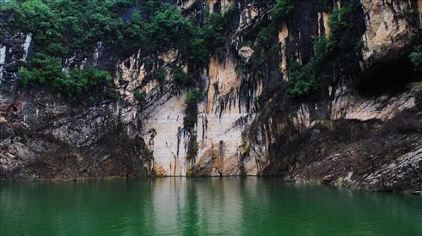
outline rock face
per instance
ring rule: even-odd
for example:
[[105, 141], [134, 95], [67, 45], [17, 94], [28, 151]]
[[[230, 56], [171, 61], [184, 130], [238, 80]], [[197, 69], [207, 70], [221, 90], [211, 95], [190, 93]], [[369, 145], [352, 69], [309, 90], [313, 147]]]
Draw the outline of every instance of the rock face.
[[375, 1], [363, 0], [362, 3], [366, 18], [366, 31], [363, 38], [367, 47], [363, 55], [365, 61], [376, 60], [390, 55], [394, 55], [390, 50], [400, 51], [407, 45], [406, 40], [406, 36], [408, 37], [417, 31], [409, 30], [409, 23], [407, 19], [399, 13], [411, 8], [411, 1]]
[[[305, 181], [309, 180], [336, 185], [360, 188], [395, 191], [413, 189], [417, 189], [421, 186], [420, 175], [420, 160], [421, 134], [420, 99], [417, 106], [398, 113], [395, 117], [383, 123], [381, 119], [359, 120], [350, 120], [344, 119], [327, 123], [320, 123], [307, 130], [310, 138], [298, 142], [297, 146], [301, 147], [303, 152], [292, 158], [304, 158], [304, 156], [314, 156], [308, 165], [302, 164], [297, 168], [290, 171], [290, 175], [298, 181]], [[304, 144], [307, 140], [311, 144]], [[308, 145], [313, 145], [310, 149]]]
[[[200, 110], [198, 130], [198, 139], [200, 151], [198, 157], [198, 162], [195, 167], [197, 174], [204, 175], [223, 175], [256, 174], [256, 169], [245, 170], [241, 170], [240, 167], [242, 165], [239, 154], [239, 148], [241, 144], [241, 138], [242, 132], [254, 116], [249, 113], [248, 102], [241, 99], [241, 79], [237, 74], [235, 68], [235, 64], [232, 58], [227, 58], [223, 63], [215, 59], [211, 59], [208, 71], [208, 92], [206, 101], [199, 105]], [[258, 87], [255, 94], [251, 94], [253, 99], [260, 95], [260, 91]], [[247, 163], [252, 166], [255, 163]]]
[[[330, 10], [319, 8], [315, 0], [300, 1], [291, 15], [278, 26], [277, 49], [268, 65], [268, 69], [264, 74], [241, 73], [238, 66], [250, 63], [256, 51], [255, 45], [246, 44], [248, 34], [270, 18], [271, 1], [205, 1], [210, 12], [224, 12], [232, 6], [240, 8], [237, 28], [228, 39], [228, 49], [224, 58], [211, 58], [208, 65], [200, 74], [204, 97], [199, 103], [195, 137], [185, 131], [183, 126], [186, 92], [175, 88], [172, 68], [177, 65], [187, 71], [189, 67], [180, 57], [176, 49], [157, 56], [167, 74], [164, 82], [158, 82], [151, 77], [155, 69], [146, 65], [142, 51], [115, 61], [114, 83], [121, 100], [96, 101], [79, 107], [73, 107], [54, 97], [48, 91], [37, 89], [25, 90], [19, 89], [17, 72], [31, 52], [31, 35], [16, 33], [1, 36], [0, 57], [0, 179], [70, 179], [153, 175], [160, 176], [184, 176], [277, 175], [294, 178], [298, 181], [315, 181], [331, 184], [380, 190], [405, 190], [422, 188], [422, 162], [421, 151], [422, 141], [421, 93], [409, 83], [413, 69], [404, 62], [414, 42], [410, 39], [420, 34], [420, 25], [415, 25], [400, 13], [408, 9], [421, 9], [421, 1], [348, 0], [359, 10], [353, 19], [356, 26], [354, 33], [364, 44], [357, 56], [345, 57], [357, 79], [351, 81], [351, 69], [330, 84], [317, 101], [297, 101], [281, 93], [286, 86], [276, 87], [273, 81], [288, 81], [289, 62], [295, 57], [306, 63], [312, 57], [314, 38], [331, 36]], [[188, 146], [191, 138], [196, 138], [198, 152], [194, 161], [187, 160]], [[87, 60], [100, 65], [106, 56], [100, 42], [92, 58]], [[385, 79], [385, 89], [369, 96], [367, 92], [387, 74], [394, 79]], [[186, 15], [201, 1], [176, 1]], [[145, 104], [138, 104], [135, 98], [135, 91], [145, 91]], [[397, 83], [404, 88], [392, 93], [388, 90]], [[402, 75], [407, 78], [399, 78], [393, 70], [404, 71]], [[335, 6], [342, 5], [345, 1], [335, 1]], [[390, 67], [399, 61], [396, 69]]]
[[139, 136], [140, 122], [138, 116], [139, 109], [124, 102], [103, 101], [81, 107], [74, 107], [54, 97], [47, 91], [42, 91], [38, 89], [21, 90], [18, 85], [17, 69], [24, 63], [30, 46], [30, 36], [19, 34], [4, 36], [2, 47], [6, 48], [2, 67], [3, 69], [0, 90], [0, 179], [70, 179], [139, 176], [149, 175], [151, 155], [146, 151], [144, 140]]

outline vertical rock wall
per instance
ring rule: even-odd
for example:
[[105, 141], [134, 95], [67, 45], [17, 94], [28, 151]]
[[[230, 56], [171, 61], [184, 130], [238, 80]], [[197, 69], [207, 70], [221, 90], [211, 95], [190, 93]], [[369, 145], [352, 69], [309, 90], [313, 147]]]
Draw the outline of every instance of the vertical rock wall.
[[[205, 101], [198, 105], [200, 109], [198, 131], [198, 139], [200, 151], [197, 160], [196, 167], [198, 174], [205, 175], [238, 175], [242, 173], [241, 166], [241, 162], [239, 152], [239, 148], [241, 144], [241, 136], [242, 132], [253, 116], [249, 112], [245, 103], [242, 102], [240, 95], [241, 77], [236, 73], [233, 58], [229, 57], [223, 62], [213, 59], [211, 60], [208, 71], [208, 93]], [[260, 95], [258, 94], [251, 94], [252, 98]], [[254, 173], [244, 173], [248, 175]]]

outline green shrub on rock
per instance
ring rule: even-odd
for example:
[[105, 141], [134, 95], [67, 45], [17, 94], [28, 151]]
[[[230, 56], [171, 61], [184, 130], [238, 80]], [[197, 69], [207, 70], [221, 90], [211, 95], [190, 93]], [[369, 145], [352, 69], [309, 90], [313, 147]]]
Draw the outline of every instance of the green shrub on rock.
[[30, 67], [21, 69], [20, 74], [21, 79], [20, 80], [20, 84], [26, 87], [32, 83], [36, 83], [41, 85], [45, 85], [47, 83], [55, 80], [64, 76], [64, 73], [62, 72], [61, 59], [56, 57], [52, 57], [42, 53], [36, 53], [33, 58], [30, 62]]
[[196, 104], [200, 100], [202, 95], [201, 94], [199, 91], [195, 90], [189, 90], [186, 96], [186, 104], [191, 104], [195, 103]]
[[135, 100], [139, 102], [140, 103], [144, 103], [145, 101], [145, 92], [142, 90], [137, 90], [134, 92], [134, 96]]
[[167, 76], [167, 72], [165, 68], [161, 68], [157, 69], [154, 73], [154, 78], [161, 86], [165, 81]]
[[345, 7], [335, 8], [332, 12], [329, 23], [332, 33], [333, 40], [334, 39], [341, 36], [344, 34], [345, 29], [347, 29], [351, 23], [350, 24], [350, 19], [352, 12], [352, 8], [349, 6], [343, 6]]
[[296, 62], [292, 62], [289, 69], [288, 73], [289, 77], [288, 92], [292, 95], [297, 97], [301, 97], [306, 96], [312, 93], [316, 89], [317, 85], [314, 73], [311, 64], [300, 65], [300, 64]]
[[272, 16], [275, 22], [279, 22], [283, 19], [294, 10], [295, 4], [295, 0], [277, 0], [275, 5], [272, 11]]
[[66, 71], [62, 69], [60, 58], [53, 57], [40, 53], [36, 53], [30, 63], [30, 67], [21, 69], [19, 73], [20, 75], [20, 84], [24, 87], [29, 87], [32, 85], [42, 85], [40, 86], [48, 85], [56, 96], [61, 97], [73, 103], [82, 99], [84, 94], [90, 92], [97, 95], [102, 94], [100, 93], [96, 94], [94, 90], [101, 90], [103, 86], [108, 87], [111, 82], [111, 76], [109, 72], [93, 68], [77, 69], [73, 69]]
[[173, 69], [173, 75], [175, 84], [180, 88], [186, 88], [192, 86], [194, 82], [191, 78], [182, 68], [178, 67], [177, 67]]

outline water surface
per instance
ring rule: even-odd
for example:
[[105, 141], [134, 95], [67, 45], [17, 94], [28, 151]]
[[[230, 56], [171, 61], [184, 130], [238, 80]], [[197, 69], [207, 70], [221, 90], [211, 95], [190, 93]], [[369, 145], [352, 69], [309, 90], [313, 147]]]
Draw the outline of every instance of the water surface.
[[317, 186], [288, 184], [276, 179], [249, 178], [206, 178], [200, 179], [178, 178], [151, 179], [147, 180], [92, 183], [63, 183], [59, 184], [45, 183], [17, 184], [19, 183], [0, 184], [0, 236], [37, 235], [43, 236], [50, 235], [193, 235], [317, 235], [325, 236], [334, 235], [406, 235], [413, 236], [422, 235], [422, 197], [349, 191]]

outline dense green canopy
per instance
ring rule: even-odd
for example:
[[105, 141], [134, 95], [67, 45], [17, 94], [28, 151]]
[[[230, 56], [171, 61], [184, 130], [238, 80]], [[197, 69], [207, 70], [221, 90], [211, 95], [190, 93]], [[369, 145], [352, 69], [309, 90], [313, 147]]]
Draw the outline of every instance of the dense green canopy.
[[72, 100], [76, 100], [78, 96], [94, 87], [107, 84], [110, 76], [105, 72], [92, 67], [80, 72], [80, 63], [75, 63], [75, 67], [68, 71], [62, 71], [61, 67], [67, 58], [75, 57], [81, 61], [92, 53], [97, 43], [102, 41], [106, 46], [117, 48], [121, 51], [131, 52], [140, 49], [144, 55], [157, 54], [172, 48], [178, 49], [182, 57], [193, 67], [205, 66], [211, 56], [223, 51], [225, 35], [236, 14], [235, 9], [231, 9], [225, 14], [216, 14], [208, 15], [200, 21], [183, 15], [181, 11], [167, 1], [149, 0], [145, 1], [125, 0], [28, 0], [23, 2], [15, 1], [2, 5], [1, 10], [11, 15], [6, 23], [1, 25], [2, 31], [11, 28], [32, 34], [35, 44], [33, 58], [21, 72], [21, 84], [27, 86], [32, 84], [47, 85], [59, 96]]

